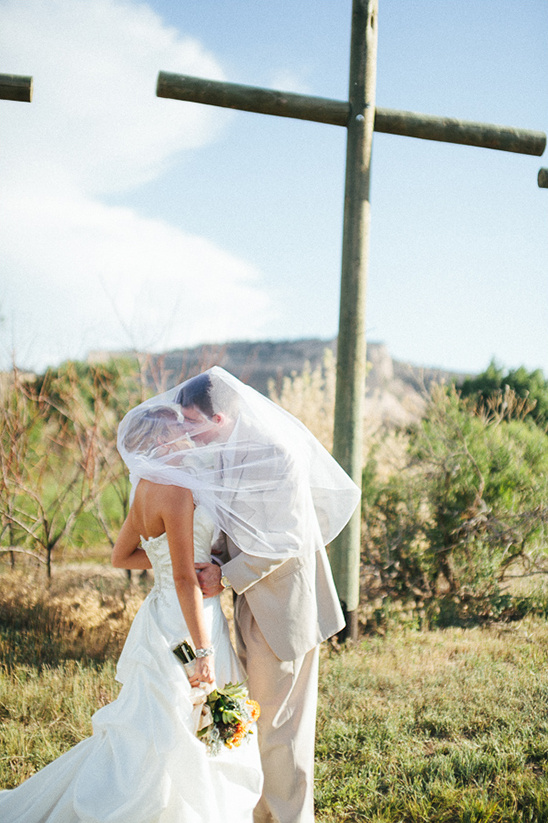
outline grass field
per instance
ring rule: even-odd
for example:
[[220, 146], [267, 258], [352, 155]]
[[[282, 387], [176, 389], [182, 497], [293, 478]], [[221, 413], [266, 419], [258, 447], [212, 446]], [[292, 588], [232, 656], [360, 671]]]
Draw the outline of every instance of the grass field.
[[358, 647], [325, 659], [322, 671], [317, 746], [317, 819], [323, 823], [349, 821], [450, 823], [454, 821], [495, 822], [548, 821], [548, 625], [533, 618], [511, 627], [495, 626], [485, 629], [449, 629], [432, 632], [391, 632], [387, 637], [363, 641]]
[[[427, 631], [392, 629], [384, 636], [367, 637], [354, 647], [337, 652], [326, 646], [322, 652], [317, 740], [316, 801], [318, 823], [457, 823], [523, 823], [548, 821], [548, 622], [529, 616], [520, 622], [480, 628]], [[136, 582], [129, 587], [122, 573], [101, 574], [89, 569], [81, 573], [57, 571], [49, 592], [37, 576], [0, 574], [0, 787], [12, 787], [90, 733], [93, 711], [116, 697], [115, 662], [129, 625], [147, 588]]]

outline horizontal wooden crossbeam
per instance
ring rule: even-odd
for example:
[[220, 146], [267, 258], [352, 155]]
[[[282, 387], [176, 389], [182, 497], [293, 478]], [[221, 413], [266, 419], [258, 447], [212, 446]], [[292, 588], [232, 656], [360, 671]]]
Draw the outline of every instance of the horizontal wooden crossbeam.
[[[159, 72], [156, 96], [260, 113], [306, 120], [347, 127], [351, 116], [350, 103], [342, 101], [273, 90], [164, 72]], [[543, 154], [546, 144], [546, 134], [542, 132], [503, 126], [387, 109], [376, 107], [375, 112], [374, 131], [444, 142], [461, 144], [539, 156]]]
[[349, 114], [349, 104], [340, 101], [250, 86], [205, 79], [184, 75], [160, 72], [158, 76], [157, 96], [259, 113], [307, 120], [342, 126], [347, 126]]
[[542, 188], [548, 188], [548, 168], [540, 168], [538, 174], [537, 180], [538, 182], [538, 186]]
[[546, 134], [542, 132], [492, 124], [488, 124], [462, 120], [454, 118], [434, 116], [416, 113], [377, 108], [374, 127], [375, 131], [436, 141], [473, 146], [530, 155], [541, 156], [546, 148]]
[[0, 99], [24, 102], [31, 102], [33, 90], [33, 77], [5, 74], [0, 74]]

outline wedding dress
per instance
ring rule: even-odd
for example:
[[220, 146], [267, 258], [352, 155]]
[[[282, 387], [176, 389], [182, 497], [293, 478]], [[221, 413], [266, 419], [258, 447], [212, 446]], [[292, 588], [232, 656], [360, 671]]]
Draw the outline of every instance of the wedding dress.
[[[262, 783], [256, 730], [237, 748], [223, 748], [217, 756], [209, 756], [205, 745], [194, 736], [190, 687], [184, 667], [171, 650], [189, 635], [174, 587], [168, 542], [165, 534], [142, 542], [154, 569], [154, 586], [134, 619], [118, 663], [116, 678], [123, 684], [118, 699], [93, 714], [93, 734], [16, 788], [0, 792], [0, 822], [14, 823], [251, 823], [253, 806], [258, 802]], [[204, 600], [205, 617], [214, 649], [217, 685], [244, 680], [230, 640], [227, 623], [222, 612], [219, 597]], [[194, 519], [195, 561], [209, 562], [213, 525], [207, 513], [198, 505]]]

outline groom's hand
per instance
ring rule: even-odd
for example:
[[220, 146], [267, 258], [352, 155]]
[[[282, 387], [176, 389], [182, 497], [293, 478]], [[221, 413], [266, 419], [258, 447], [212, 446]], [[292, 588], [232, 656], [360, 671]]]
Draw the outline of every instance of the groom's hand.
[[221, 568], [218, 564], [206, 563], [196, 563], [195, 567], [202, 592], [205, 598], [219, 595], [223, 590], [220, 582], [222, 573]]
[[215, 557], [220, 557], [224, 556], [228, 558], [227, 537], [225, 533], [221, 532], [219, 536], [211, 548], [211, 554], [217, 556]]

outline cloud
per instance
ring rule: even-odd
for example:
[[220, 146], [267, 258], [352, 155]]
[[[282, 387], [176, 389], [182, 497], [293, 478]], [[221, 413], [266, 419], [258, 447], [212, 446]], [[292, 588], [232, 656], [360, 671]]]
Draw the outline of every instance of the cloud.
[[259, 334], [271, 310], [261, 290], [259, 271], [205, 239], [191, 235], [161, 221], [144, 218], [127, 208], [106, 206], [83, 197], [51, 198], [25, 196], [17, 200], [12, 196], [10, 210], [0, 228], [0, 244], [8, 251], [7, 264], [12, 276], [0, 294], [1, 305], [9, 307], [16, 342], [23, 341], [22, 350], [15, 353], [36, 368], [69, 357], [83, 357], [89, 349], [130, 348], [159, 351], [205, 341], [216, 342]]
[[277, 90], [307, 95], [311, 94], [310, 85], [302, 78], [302, 72], [296, 72], [289, 69], [280, 69], [271, 76], [270, 83], [270, 87]]
[[0, 127], [0, 206], [3, 217], [0, 227], [4, 274], [0, 295], [0, 312], [9, 320], [12, 331], [8, 342], [39, 369], [53, 360], [85, 355], [86, 349], [131, 346], [167, 347], [225, 339], [257, 333], [270, 308], [261, 288], [260, 273], [246, 262], [220, 249], [205, 238], [193, 236], [180, 227], [146, 217], [124, 207], [109, 205], [106, 199], [113, 196], [123, 203], [123, 194], [164, 174], [179, 154], [217, 139], [231, 114], [206, 107], [159, 99], [154, 94], [159, 69], [219, 78], [224, 76], [216, 58], [195, 39], [181, 36], [146, 5], [120, 0], [10, 0], [0, 5], [0, 47], [4, 72], [34, 76], [34, 98], [31, 104], [4, 102]]
[[107, 193], [127, 190], [155, 177], [173, 154], [215, 140], [227, 114], [206, 107], [166, 101], [155, 97], [155, 84], [159, 69], [222, 78], [221, 67], [196, 39], [180, 37], [176, 30], [165, 27], [160, 18], [146, 6], [114, 0], [14, 0], [0, 5], [0, 46], [3, 64], [9, 72], [34, 75], [34, 98], [31, 105], [11, 103], [3, 127], [3, 149], [0, 161], [3, 181], [16, 179], [35, 187], [41, 181], [53, 183], [57, 171], [59, 184], [72, 184], [89, 193]]

